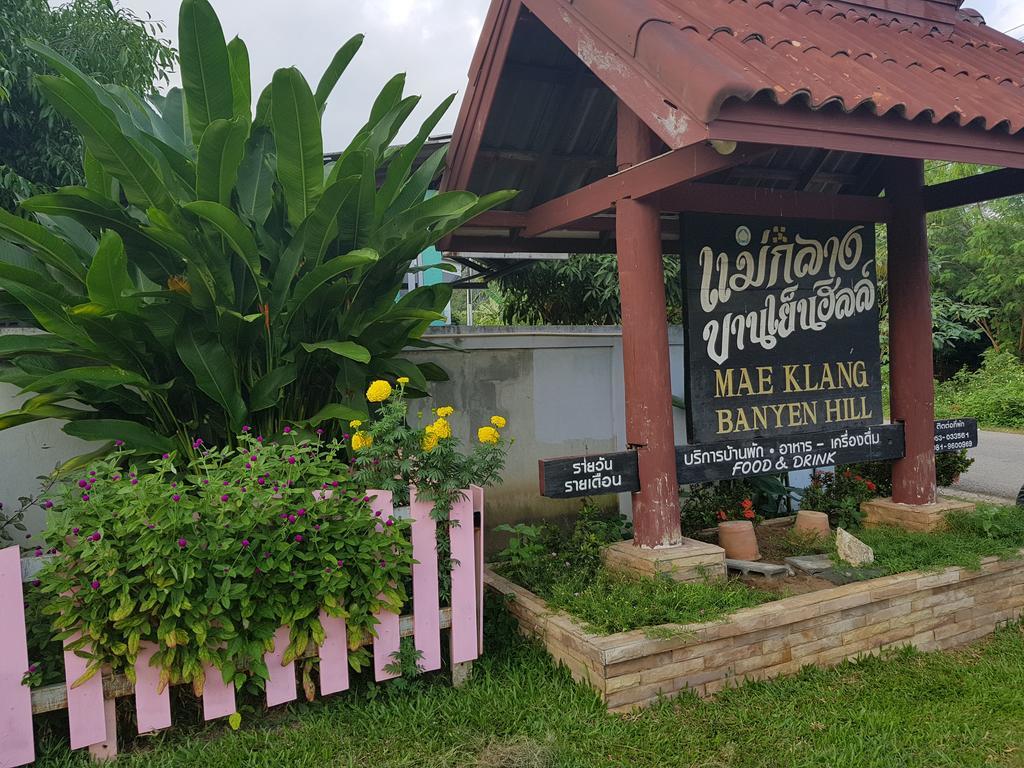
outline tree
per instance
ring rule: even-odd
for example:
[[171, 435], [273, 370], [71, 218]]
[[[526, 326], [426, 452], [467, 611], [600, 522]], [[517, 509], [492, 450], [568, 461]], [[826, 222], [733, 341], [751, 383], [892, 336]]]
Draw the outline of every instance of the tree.
[[73, 0], [53, 7], [45, 0], [5, 0], [0, 6], [0, 207], [12, 210], [17, 201], [35, 192], [83, 182], [82, 143], [74, 127], [45, 100], [32, 75], [45, 70], [44, 60], [24, 43], [26, 39], [43, 42], [82, 71], [98, 80], [147, 95], [153, 91], [155, 83], [164, 82], [175, 61], [175, 52], [161, 36], [164, 26], [116, 6], [109, 0]]
[[[537, 263], [500, 279], [504, 319], [507, 324], [596, 325], [621, 325], [621, 300], [616, 255], [577, 255], [566, 261], [546, 261]], [[664, 264], [669, 323], [682, 323], [682, 287], [680, 281], [680, 260], [678, 256], [665, 256]]]
[[66, 419], [65, 432], [93, 441], [125, 440], [141, 454], [177, 450], [183, 459], [195, 454], [197, 436], [209, 443], [232, 443], [245, 425], [271, 435], [286, 425], [344, 430], [343, 422], [365, 416], [364, 388], [373, 377], [408, 378], [407, 392], [425, 393], [428, 380], [444, 380], [444, 371], [428, 363], [413, 364], [400, 355], [410, 345], [428, 346], [420, 337], [451, 300], [450, 286], [424, 286], [397, 298], [411, 264], [421, 252], [484, 211], [511, 198], [512, 192], [479, 197], [467, 192], [426, 193], [445, 161], [446, 146], [414, 170], [415, 158], [455, 97], [439, 105], [410, 144], [396, 150], [390, 144], [420, 100], [404, 96], [404, 74], [391, 79], [373, 105], [367, 123], [329, 170], [324, 172], [321, 117], [329, 96], [363, 41], [359, 34], [342, 46], [314, 90], [296, 68], [279, 69], [257, 100], [254, 118], [247, 49], [238, 37], [227, 44], [209, 0], [183, 0], [180, 25], [182, 88], [147, 101], [125, 89], [103, 87], [46, 45], [31, 46], [59, 75], [37, 75], [37, 83], [49, 102], [76, 127], [85, 142], [87, 183], [23, 200], [18, 216], [0, 210], [0, 236], [9, 246], [0, 250], [0, 318], [27, 321], [45, 333], [0, 336], [0, 359], [14, 363], [0, 378], [36, 395], [17, 410], [0, 416], [0, 430], [45, 418]]

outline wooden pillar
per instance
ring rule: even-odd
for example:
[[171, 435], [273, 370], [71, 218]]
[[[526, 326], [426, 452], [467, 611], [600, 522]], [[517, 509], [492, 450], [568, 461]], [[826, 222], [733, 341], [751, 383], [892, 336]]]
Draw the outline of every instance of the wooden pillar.
[[[634, 544], [643, 547], [675, 546], [682, 542], [678, 486], [676, 472], [668, 330], [663, 262], [660, 209], [656, 203], [622, 199], [617, 204], [617, 232], [618, 268], [621, 290], [627, 443], [638, 451], [642, 488], [633, 497]], [[618, 162], [620, 170], [645, 161], [654, 156], [658, 146], [656, 135], [620, 101], [618, 115]]]
[[926, 216], [923, 197], [924, 165], [920, 160], [894, 159], [887, 161], [886, 196], [892, 201], [893, 215], [887, 226], [888, 248], [888, 281], [890, 316], [890, 384], [892, 420], [904, 422], [906, 433], [906, 457], [895, 463], [893, 471], [893, 502], [920, 505], [936, 503], [936, 482], [934, 440], [934, 386], [931, 294]]

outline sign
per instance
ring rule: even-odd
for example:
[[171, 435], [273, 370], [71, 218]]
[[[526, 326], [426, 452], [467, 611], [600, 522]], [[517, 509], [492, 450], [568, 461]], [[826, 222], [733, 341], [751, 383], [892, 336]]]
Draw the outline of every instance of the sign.
[[883, 423], [874, 226], [714, 215], [683, 217], [683, 274], [687, 332], [686, 363], [689, 436], [692, 443], [748, 442], [755, 439], [834, 431]]
[[677, 447], [677, 478], [680, 485], [775, 474], [847, 464], [897, 459], [905, 455], [904, 427], [901, 423], [869, 427], [855, 427], [848, 429], [802, 436], [755, 438], [726, 443]]
[[632, 493], [640, 490], [638, 459], [636, 452], [623, 452], [593, 456], [543, 460], [539, 462], [541, 495], [549, 498], [566, 499], [617, 493]]
[[977, 447], [979, 442], [978, 422], [973, 419], [956, 419], [952, 420], [937, 421], [935, 425], [935, 453], [943, 453], [956, 452], [966, 449]]

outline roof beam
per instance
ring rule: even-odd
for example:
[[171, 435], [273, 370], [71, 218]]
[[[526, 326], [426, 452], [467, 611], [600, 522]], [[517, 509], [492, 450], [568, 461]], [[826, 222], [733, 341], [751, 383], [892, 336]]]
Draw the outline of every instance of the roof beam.
[[680, 185], [659, 195], [661, 210], [688, 213], [704, 213], [864, 222], [885, 222], [890, 218], [891, 204], [885, 198], [848, 195], [830, 195], [739, 186], [697, 183]]
[[1024, 193], [1024, 171], [1016, 169], [1000, 169], [936, 185], [926, 186], [924, 190], [926, 211], [932, 212], [956, 208]]
[[697, 144], [672, 151], [626, 169], [573, 192], [533, 208], [527, 214], [523, 237], [532, 238], [602, 212], [612, 207], [621, 199], [637, 199], [647, 197], [684, 182], [695, 180], [750, 161], [772, 149], [755, 146], [736, 150], [730, 155], [722, 155], [706, 144]]

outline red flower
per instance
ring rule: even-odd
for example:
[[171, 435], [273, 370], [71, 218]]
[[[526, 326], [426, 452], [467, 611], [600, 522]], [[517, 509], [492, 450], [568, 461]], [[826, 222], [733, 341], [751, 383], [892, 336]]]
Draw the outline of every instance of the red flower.
[[753, 503], [751, 499], [747, 498], [748, 499], [744, 499], [741, 505], [744, 510], [748, 510], [753, 508]]
[[746, 509], [743, 514], [744, 517], [748, 519], [753, 519], [756, 515], [753, 509]]
[[717, 512], [717, 515], [719, 520], [726, 521], [728, 516], [725, 511], [721, 510]]
[[877, 490], [877, 486], [871, 481], [867, 481], [867, 487], [869, 491], [874, 492]]

